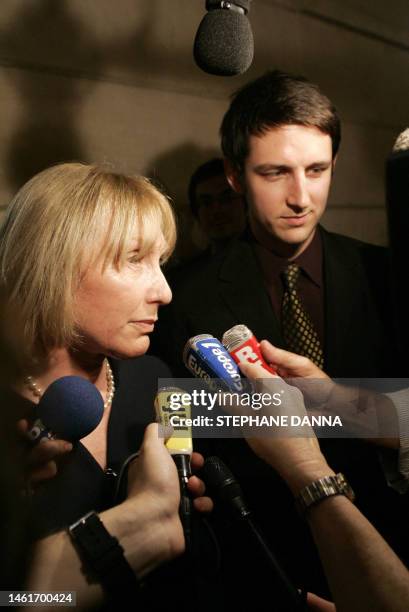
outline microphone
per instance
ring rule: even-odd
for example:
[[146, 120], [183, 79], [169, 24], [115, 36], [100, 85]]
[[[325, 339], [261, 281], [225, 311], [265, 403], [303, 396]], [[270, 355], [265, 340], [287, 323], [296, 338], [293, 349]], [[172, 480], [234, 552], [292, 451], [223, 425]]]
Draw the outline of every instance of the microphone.
[[206, 0], [206, 7], [207, 12], [200, 24], [194, 42], [194, 56], [196, 63], [205, 73], [221, 76], [232, 76], [245, 73], [251, 65], [254, 57], [254, 43], [252, 31], [247, 15], [250, 9], [250, 0]]
[[218, 456], [211, 456], [206, 459], [202, 469], [202, 473], [208, 485], [217, 491], [218, 496], [223, 503], [228, 506], [236, 518], [241, 519], [245, 519], [250, 515], [250, 511], [243, 497], [243, 493], [239, 484], [226, 464]]
[[[154, 403], [156, 416], [159, 423], [165, 428], [169, 427], [173, 427], [173, 434], [165, 444], [174, 461], [178, 472], [181, 498], [180, 505], [180, 516], [184, 532], [186, 545], [186, 550], [191, 550], [191, 524], [192, 506], [190, 496], [187, 487], [188, 480], [191, 475], [191, 471], [190, 460], [193, 449], [191, 423], [191, 406], [187, 404], [181, 396], [186, 396], [185, 392], [176, 387], [167, 387], [159, 390], [156, 395]], [[173, 403], [175, 396], [180, 398], [177, 402], [177, 408], [175, 408]]]
[[249, 328], [243, 324], [239, 324], [232, 327], [223, 334], [222, 341], [227, 350], [232, 356], [237, 364], [245, 362], [254, 363], [258, 363], [267, 371], [273, 374], [277, 374], [276, 370], [267, 364], [262, 355], [259, 347], [259, 343], [257, 339]]
[[186, 344], [183, 351], [183, 361], [188, 370], [196, 377], [204, 379], [212, 390], [216, 390], [217, 384], [213, 379], [218, 379], [228, 391], [234, 391], [239, 392], [243, 391], [243, 383], [240, 372], [235, 362], [221, 342], [216, 338], [209, 334], [200, 334], [189, 339]]
[[93, 384], [87, 380], [77, 376], [65, 376], [54, 381], [46, 390], [40, 399], [36, 412], [36, 419], [27, 433], [28, 438], [33, 442], [37, 443], [42, 438], [51, 438], [57, 437], [75, 442], [83, 438], [96, 428], [102, 418], [104, 410], [104, 404], [101, 394]]
[[206, 483], [223, 504], [243, 526], [247, 528], [251, 536], [268, 567], [272, 570], [272, 575], [275, 579], [275, 586], [277, 590], [274, 595], [279, 598], [280, 604], [279, 608], [281, 612], [292, 612], [305, 609], [304, 598], [298, 591], [292, 583], [267, 545], [259, 529], [253, 520], [239, 484], [230, 470], [219, 457], [212, 456], [207, 458], [201, 472]]
[[409, 306], [409, 289], [407, 281], [407, 235], [409, 228], [409, 129], [405, 129], [398, 137], [391, 152], [386, 161], [386, 198], [389, 234], [392, 264], [391, 270], [393, 282], [393, 291], [395, 315], [395, 334], [402, 356], [406, 355], [409, 338], [409, 327], [407, 323], [407, 314]]

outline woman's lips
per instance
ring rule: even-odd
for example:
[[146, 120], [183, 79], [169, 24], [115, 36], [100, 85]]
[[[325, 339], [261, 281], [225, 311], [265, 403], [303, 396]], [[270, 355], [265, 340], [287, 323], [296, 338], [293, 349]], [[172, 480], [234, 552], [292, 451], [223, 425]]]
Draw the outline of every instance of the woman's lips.
[[156, 321], [156, 319], [152, 319], [148, 320], [143, 320], [133, 321], [132, 323], [138, 327], [143, 331], [146, 332], [150, 332], [154, 330], [154, 326]]

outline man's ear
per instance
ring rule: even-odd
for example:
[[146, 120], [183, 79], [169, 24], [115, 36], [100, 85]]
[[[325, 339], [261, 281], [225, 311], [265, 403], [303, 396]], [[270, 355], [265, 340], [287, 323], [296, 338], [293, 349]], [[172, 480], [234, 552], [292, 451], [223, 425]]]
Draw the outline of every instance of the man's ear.
[[245, 191], [243, 183], [242, 178], [239, 172], [235, 169], [230, 161], [224, 158], [224, 168], [226, 177], [229, 184], [235, 192], [243, 196]]
[[331, 174], [333, 175], [335, 171], [336, 161], [337, 163], [338, 154], [336, 154], [332, 161], [332, 172]]

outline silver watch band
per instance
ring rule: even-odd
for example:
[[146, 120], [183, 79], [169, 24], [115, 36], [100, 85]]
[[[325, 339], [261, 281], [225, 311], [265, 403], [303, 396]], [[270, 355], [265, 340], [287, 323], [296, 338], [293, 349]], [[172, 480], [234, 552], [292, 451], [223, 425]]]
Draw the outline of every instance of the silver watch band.
[[321, 478], [313, 482], [302, 489], [296, 499], [296, 508], [303, 517], [309, 508], [330, 496], [339, 495], [344, 495], [353, 502], [355, 498], [355, 495], [351, 487], [342, 473]]

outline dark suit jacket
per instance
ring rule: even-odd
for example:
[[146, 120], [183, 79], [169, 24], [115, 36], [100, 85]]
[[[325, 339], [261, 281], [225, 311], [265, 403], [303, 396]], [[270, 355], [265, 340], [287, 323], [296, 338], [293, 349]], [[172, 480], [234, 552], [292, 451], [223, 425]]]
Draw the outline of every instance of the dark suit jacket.
[[[267, 339], [276, 345], [285, 348], [278, 320], [274, 314], [258, 263], [248, 238], [243, 237], [232, 244], [228, 250], [213, 258], [203, 257], [173, 272], [169, 277], [174, 295], [172, 304], [161, 311], [158, 332], [153, 342], [154, 350], [162, 356], [179, 376], [185, 375], [181, 358], [183, 347], [188, 338], [201, 333], [210, 333], [220, 339], [224, 332], [235, 324], [242, 323], [247, 325], [259, 339]], [[387, 277], [387, 252], [384, 248], [364, 243], [320, 229], [322, 235], [324, 264], [325, 340], [324, 352], [326, 373], [334, 377], [357, 377], [366, 378], [390, 375], [390, 370], [386, 358], [387, 339], [386, 335], [387, 301], [389, 293]]]

